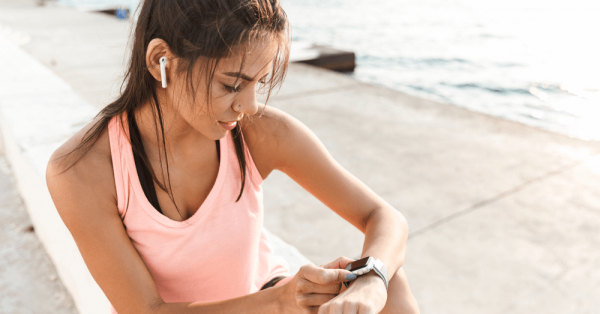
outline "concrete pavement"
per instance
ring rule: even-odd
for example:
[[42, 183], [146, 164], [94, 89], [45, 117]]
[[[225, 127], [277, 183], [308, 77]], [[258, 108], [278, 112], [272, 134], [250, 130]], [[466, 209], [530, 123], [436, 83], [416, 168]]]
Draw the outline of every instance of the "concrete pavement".
[[[417, 98], [398, 92], [361, 83], [345, 75], [293, 64], [281, 92], [268, 104], [291, 113], [313, 130], [340, 163], [406, 216], [411, 228], [405, 267], [412, 289], [423, 313], [600, 313], [600, 249], [600, 193], [596, 188], [600, 182], [600, 143], [577, 140], [466, 110]], [[0, 25], [21, 34], [22, 47], [68, 82], [81, 96], [100, 108], [117, 93], [129, 23], [98, 14], [84, 13], [61, 7], [34, 7], [33, 2], [2, 0], [0, 4]], [[318, 265], [342, 255], [353, 257], [360, 254], [363, 235], [282, 174], [274, 172], [265, 182], [265, 226]]]
[[2, 0], [0, 14], [0, 32], [6, 36], [12, 38], [45, 65], [55, 72], [77, 90], [80, 96], [92, 104], [100, 107], [116, 97], [120, 83], [119, 76], [122, 72], [125, 57], [129, 22], [116, 19], [103, 14], [82, 12], [69, 8], [58, 6], [52, 1], [45, 1], [46, 6], [37, 6], [34, 1], [24, 0]]
[[42, 314], [73, 314], [77, 312], [70, 296], [61, 282], [55, 268], [40, 242], [35, 235], [35, 231], [28, 216], [23, 203], [14, 186], [10, 167], [0, 152], [0, 313], [23, 314], [29, 313]]

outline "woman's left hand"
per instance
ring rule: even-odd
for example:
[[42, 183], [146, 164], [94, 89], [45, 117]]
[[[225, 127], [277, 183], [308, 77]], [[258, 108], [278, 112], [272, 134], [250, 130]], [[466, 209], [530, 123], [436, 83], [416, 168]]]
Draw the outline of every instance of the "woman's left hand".
[[[340, 294], [328, 302], [320, 306], [318, 313], [321, 314], [376, 314], [381, 312], [387, 301], [387, 290], [383, 281], [377, 274], [371, 272], [358, 278], [351, 283], [348, 289], [342, 286]], [[334, 261], [321, 266], [324, 268], [339, 268], [343, 269], [354, 260], [344, 257], [340, 257]]]

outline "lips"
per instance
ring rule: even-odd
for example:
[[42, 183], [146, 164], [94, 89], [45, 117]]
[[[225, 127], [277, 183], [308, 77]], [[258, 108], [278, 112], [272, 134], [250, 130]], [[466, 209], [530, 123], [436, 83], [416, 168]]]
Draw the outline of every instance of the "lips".
[[223, 122], [219, 121], [219, 124], [225, 129], [230, 131], [231, 130], [237, 125], [237, 121], [225, 122]]

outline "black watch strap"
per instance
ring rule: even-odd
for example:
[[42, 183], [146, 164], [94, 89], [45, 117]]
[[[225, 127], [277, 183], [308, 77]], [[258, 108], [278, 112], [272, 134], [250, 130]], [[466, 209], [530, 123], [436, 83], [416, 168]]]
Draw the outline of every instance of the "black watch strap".
[[349, 283], [349, 281], [346, 281], [344, 282], [343, 283], [346, 288], [350, 287], [349, 286], [350, 281]]

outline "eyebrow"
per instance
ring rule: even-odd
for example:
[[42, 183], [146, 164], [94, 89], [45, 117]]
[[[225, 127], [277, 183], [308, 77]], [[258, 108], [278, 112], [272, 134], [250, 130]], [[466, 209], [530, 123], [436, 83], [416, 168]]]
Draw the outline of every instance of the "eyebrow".
[[[252, 81], [253, 79], [250, 77], [242, 73], [238, 72], [226, 72], [222, 74], [237, 78], [239, 77], [243, 79], [244, 80], [248, 81]], [[269, 74], [267, 72], [267, 74], [265, 76]]]

